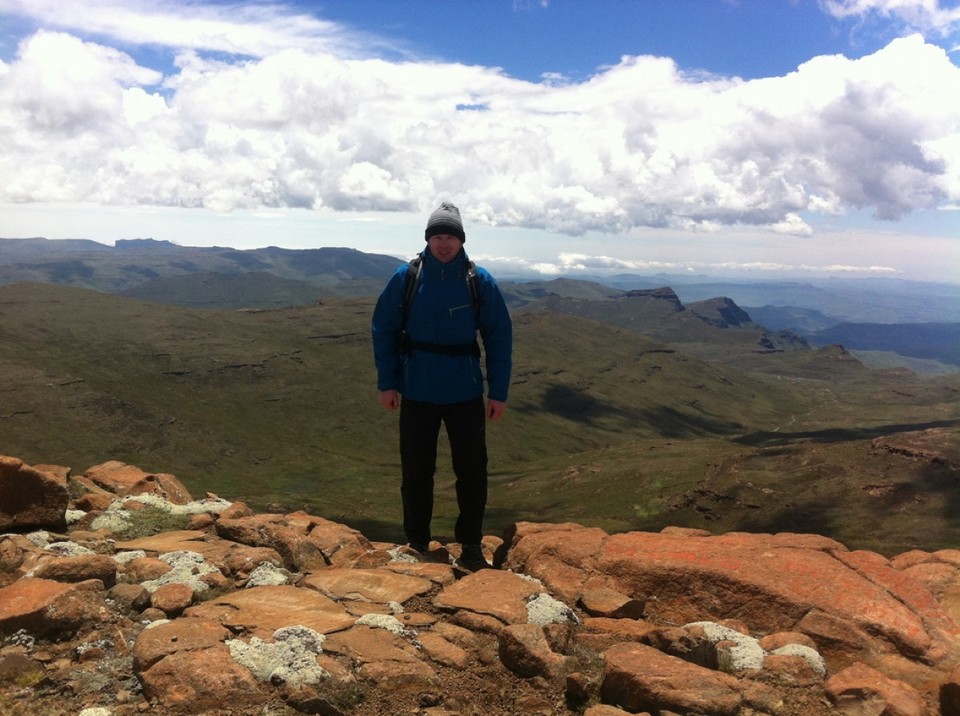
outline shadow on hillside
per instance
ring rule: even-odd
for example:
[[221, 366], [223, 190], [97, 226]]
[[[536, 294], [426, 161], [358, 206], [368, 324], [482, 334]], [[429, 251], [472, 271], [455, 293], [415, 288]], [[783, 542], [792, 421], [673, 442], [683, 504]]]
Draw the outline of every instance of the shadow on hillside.
[[621, 409], [600, 401], [583, 391], [568, 385], [555, 383], [545, 389], [541, 403], [541, 408], [546, 411], [572, 421], [593, 425], [598, 419], [613, 418], [623, 420], [627, 419], [627, 413]]
[[568, 420], [594, 427], [600, 427], [599, 421], [613, 420], [620, 423], [623, 428], [631, 431], [652, 432], [667, 438], [680, 438], [711, 435], [727, 435], [741, 431], [743, 425], [715, 418], [700, 412], [684, 412], [675, 408], [664, 406], [648, 409], [629, 410], [603, 402], [583, 391], [565, 384], [555, 383], [545, 389], [541, 403], [540, 409]]
[[891, 456], [887, 461], [867, 466], [864, 473], [858, 473], [855, 465], [840, 465], [812, 471], [802, 492], [785, 491], [771, 504], [758, 499], [751, 483], [741, 483], [717, 492], [705, 491], [683, 505], [687, 525], [710, 528], [709, 521], [705, 526], [700, 517], [723, 525], [723, 530], [774, 534], [784, 532], [819, 534], [837, 540], [850, 549], [865, 549], [891, 556], [915, 549], [932, 551], [960, 547], [960, 470], [955, 463], [937, 458], [925, 460], [907, 456]]
[[900, 433], [918, 431], [934, 428], [960, 427], [960, 420], [942, 420], [917, 423], [908, 423], [892, 424], [872, 427], [832, 428], [811, 431], [785, 432], [757, 431], [734, 438], [731, 442], [752, 447], [768, 447], [789, 444], [796, 441], [806, 441], [830, 443], [873, 439]]
[[[919, 487], [921, 492], [917, 495], [909, 495], [912, 500], [919, 499], [924, 491], [937, 492], [942, 492], [945, 497], [941, 516], [942, 524], [947, 525], [955, 535], [960, 529], [960, 482], [958, 478], [960, 474], [955, 464], [937, 461], [933, 461], [924, 468]], [[956, 548], [960, 545], [953, 543], [950, 547]]]
[[[877, 499], [877, 504], [870, 515], [861, 510], [847, 514], [842, 503], [832, 500], [814, 500], [798, 503], [763, 517], [744, 520], [736, 530], [776, 534], [782, 532], [819, 534], [836, 540], [848, 548], [875, 551], [889, 557], [914, 549], [932, 551], [960, 548], [960, 491], [957, 487], [955, 474], [947, 483], [941, 470], [929, 467], [922, 478], [913, 484], [898, 485], [891, 494]], [[942, 507], [936, 511], [928, 511], [922, 503], [937, 491], [943, 495]]]
[[641, 422], [648, 423], [661, 437], [670, 438], [682, 438], [698, 436], [706, 436], [727, 435], [741, 431], [745, 427], [741, 424], [710, 417], [705, 414], [689, 414], [663, 405], [655, 409], [643, 410], [638, 413]]

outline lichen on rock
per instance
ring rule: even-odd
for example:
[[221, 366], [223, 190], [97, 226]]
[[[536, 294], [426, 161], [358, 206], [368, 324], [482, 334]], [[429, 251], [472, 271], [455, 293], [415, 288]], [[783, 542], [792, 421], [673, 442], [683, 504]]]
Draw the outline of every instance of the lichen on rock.
[[329, 677], [329, 673], [317, 664], [316, 655], [321, 654], [325, 636], [311, 629], [301, 626], [292, 626], [275, 630], [272, 643], [253, 636], [247, 643], [240, 639], [227, 640], [226, 644], [234, 661], [250, 670], [258, 681], [268, 682], [274, 685], [287, 684], [293, 686], [316, 684]]

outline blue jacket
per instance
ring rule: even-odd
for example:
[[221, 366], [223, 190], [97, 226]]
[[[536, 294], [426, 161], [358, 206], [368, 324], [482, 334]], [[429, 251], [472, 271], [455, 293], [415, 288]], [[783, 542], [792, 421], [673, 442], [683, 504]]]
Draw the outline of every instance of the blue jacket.
[[[417, 293], [410, 302], [406, 329], [413, 342], [453, 345], [463, 345], [475, 342], [478, 330], [484, 347], [489, 399], [507, 401], [512, 365], [512, 323], [502, 295], [493, 277], [484, 269], [477, 267], [476, 273], [480, 315], [475, 314], [465, 273], [466, 253], [462, 250], [455, 259], [445, 265], [437, 260], [425, 249], [422, 253], [422, 267]], [[448, 355], [414, 348], [401, 355], [399, 341], [403, 323], [405, 278], [408, 267], [406, 263], [399, 266], [379, 297], [372, 319], [372, 335], [379, 391], [394, 389], [404, 396], [415, 400], [440, 404], [459, 403], [482, 396], [484, 391], [484, 378], [479, 359], [474, 355]]]

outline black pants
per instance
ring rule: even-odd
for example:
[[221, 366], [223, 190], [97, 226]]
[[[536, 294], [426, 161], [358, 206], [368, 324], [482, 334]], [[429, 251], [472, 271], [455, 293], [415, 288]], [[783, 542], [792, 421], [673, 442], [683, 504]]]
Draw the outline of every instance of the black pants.
[[462, 544], [480, 544], [487, 496], [487, 456], [485, 434], [485, 402], [481, 397], [464, 403], [441, 405], [403, 398], [399, 417], [402, 476], [401, 488], [404, 529], [408, 542], [426, 544], [430, 541], [434, 496], [434, 477], [437, 459], [437, 444], [441, 422], [445, 425], [450, 445], [459, 513], [455, 528], [455, 540]]

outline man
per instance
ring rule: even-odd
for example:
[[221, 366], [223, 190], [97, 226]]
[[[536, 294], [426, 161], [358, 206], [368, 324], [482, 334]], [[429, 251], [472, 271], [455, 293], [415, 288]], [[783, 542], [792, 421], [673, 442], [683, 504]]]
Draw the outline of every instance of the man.
[[[482, 526], [487, 497], [486, 419], [499, 420], [505, 412], [512, 365], [512, 323], [497, 283], [487, 271], [471, 264], [464, 250], [465, 235], [459, 209], [446, 201], [430, 215], [425, 232], [426, 248], [412, 263], [401, 265], [380, 294], [371, 323], [380, 402], [388, 410], [400, 409], [399, 423], [402, 482], [403, 526], [410, 548], [424, 555], [430, 547], [438, 437], [441, 423], [445, 425], [450, 445], [459, 513], [455, 526], [455, 540], [461, 544], [460, 566], [472, 570], [488, 567], [481, 548]], [[484, 346], [488, 394], [484, 403], [484, 380], [477, 337], [478, 330]]]

